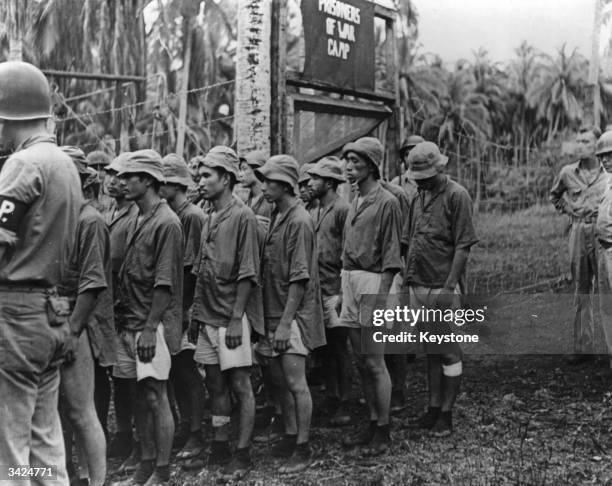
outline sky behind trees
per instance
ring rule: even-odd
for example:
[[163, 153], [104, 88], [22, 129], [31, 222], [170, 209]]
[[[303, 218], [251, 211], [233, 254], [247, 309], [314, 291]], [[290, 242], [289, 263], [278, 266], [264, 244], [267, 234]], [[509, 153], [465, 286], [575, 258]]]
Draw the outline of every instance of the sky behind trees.
[[422, 45], [422, 52], [431, 52], [440, 55], [444, 62], [451, 63], [460, 59], [472, 57], [472, 52], [482, 47], [488, 50], [491, 59], [497, 61], [506, 61], [513, 57], [515, 48], [524, 40], [538, 49], [552, 54], [565, 42], [569, 51], [577, 47], [583, 56], [590, 57], [591, 43], [591, 35], [594, 13], [594, 0], [504, 0], [500, 1], [482, 0], [412, 0], [416, 6], [419, 14], [419, 41]]

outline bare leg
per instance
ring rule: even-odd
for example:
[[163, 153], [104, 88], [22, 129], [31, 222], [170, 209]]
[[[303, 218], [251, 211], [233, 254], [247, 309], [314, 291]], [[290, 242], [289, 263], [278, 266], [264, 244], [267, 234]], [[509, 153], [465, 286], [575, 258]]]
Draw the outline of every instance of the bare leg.
[[78, 446], [83, 448], [84, 456], [87, 461], [91, 485], [103, 485], [106, 475], [106, 443], [104, 433], [95, 408], [94, 397], [94, 363], [89, 344], [87, 333], [83, 332], [79, 340], [75, 362], [61, 369], [61, 396], [66, 406], [67, 414], [77, 439]]
[[287, 387], [293, 398], [295, 406], [295, 414], [297, 422], [297, 445], [308, 442], [312, 412], [312, 400], [309, 388], [306, 380], [305, 371], [306, 356], [291, 354], [284, 354], [280, 356], [280, 360]]
[[246, 367], [242, 367], [229, 370], [230, 378], [233, 390], [239, 401], [240, 407], [240, 415], [239, 434], [237, 446], [238, 449], [243, 449], [249, 446], [253, 430], [255, 418], [255, 402], [250, 377], [250, 368]]

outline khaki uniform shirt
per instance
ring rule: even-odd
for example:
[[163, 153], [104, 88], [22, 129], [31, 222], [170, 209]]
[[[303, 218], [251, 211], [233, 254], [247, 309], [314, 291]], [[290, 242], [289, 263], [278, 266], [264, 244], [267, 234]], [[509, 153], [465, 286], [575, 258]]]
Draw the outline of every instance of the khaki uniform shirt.
[[227, 327], [232, 315], [237, 296], [238, 284], [241, 280], [247, 279], [252, 281], [251, 293], [245, 310], [251, 326], [259, 333], [263, 335], [263, 314], [261, 290], [259, 286], [260, 266], [260, 249], [257, 236], [258, 224], [254, 214], [241, 200], [234, 198], [231, 203], [212, 218], [212, 210], [209, 211], [203, 230], [199, 253], [192, 271], [197, 277], [192, 318], [210, 326]]
[[580, 162], [576, 162], [564, 166], [557, 177], [550, 192], [550, 200], [555, 206], [559, 212], [565, 212], [574, 217], [591, 219], [596, 218], [599, 206], [602, 201], [608, 182], [608, 175], [602, 165], [595, 173], [596, 177], [591, 180], [587, 178], [588, 172], [581, 168]]
[[[61, 283], [75, 245], [75, 237], [80, 209], [84, 201], [77, 169], [69, 156], [56, 146], [54, 137], [42, 133], [26, 139], [9, 158], [0, 172], [0, 198], [7, 198], [26, 205], [28, 209], [19, 224], [16, 234], [8, 236], [16, 237], [16, 245], [10, 245], [0, 263], [0, 284], [12, 284], [51, 287]], [[0, 244], [7, 241], [8, 231], [0, 234]]]
[[131, 220], [138, 216], [138, 206], [133, 202], [131, 202], [122, 209], [113, 208], [115, 209], [106, 215], [109, 228], [111, 247], [111, 265], [113, 277], [113, 290], [116, 294], [119, 286], [119, 272], [124, 262], [127, 243], [127, 233]]
[[338, 195], [333, 202], [324, 208], [318, 207], [310, 212], [314, 223], [317, 239], [318, 261], [321, 292], [322, 296], [334, 296], [340, 294], [340, 276], [342, 265], [343, 232], [350, 205]]
[[299, 327], [304, 344], [310, 351], [325, 344], [325, 339], [319, 281], [316, 242], [316, 237], [313, 222], [305, 208], [295, 199], [289, 208], [283, 213], [274, 212], [271, 225], [264, 244], [262, 268], [264, 313], [266, 325], [279, 323], [287, 303], [289, 284], [296, 282], [306, 282], [306, 287], [302, 301], [298, 307], [295, 318]]
[[390, 272], [397, 273], [401, 268], [400, 248], [401, 230], [401, 219], [400, 204], [396, 198], [379, 184], [369, 193], [365, 197], [359, 206], [357, 197], [352, 201], [346, 220], [344, 231], [344, 247], [342, 257], [343, 270], [361, 270], [376, 273]]
[[183, 241], [182, 229], [179, 218], [163, 199], [153, 209], [139, 224], [137, 218], [131, 219], [128, 229], [125, 259], [120, 272], [120, 280], [115, 309], [119, 329], [134, 331], [142, 331], [152, 307], [154, 289], [160, 287], [168, 288], [172, 296], [170, 305], [163, 315], [162, 319], [166, 340], [171, 353], [178, 352], [182, 331]]
[[472, 216], [472, 201], [466, 189], [446, 176], [443, 182], [427, 195], [425, 191], [420, 191], [413, 199], [408, 221], [404, 228], [402, 243], [407, 247], [406, 262], [403, 280], [404, 286], [417, 285], [433, 288], [443, 287], [450, 272], [456, 249], [468, 249], [477, 242]]
[[112, 291], [112, 280], [109, 231], [100, 213], [89, 203], [85, 203], [81, 210], [78, 222], [77, 235], [77, 244], [71, 260], [66, 281], [59, 289], [59, 294], [68, 296], [72, 301], [76, 301], [77, 295], [88, 290], [99, 290], [96, 305], [87, 325], [87, 330], [94, 357], [98, 359], [102, 366], [109, 366], [114, 364], [116, 360], [116, 333], [114, 323]]

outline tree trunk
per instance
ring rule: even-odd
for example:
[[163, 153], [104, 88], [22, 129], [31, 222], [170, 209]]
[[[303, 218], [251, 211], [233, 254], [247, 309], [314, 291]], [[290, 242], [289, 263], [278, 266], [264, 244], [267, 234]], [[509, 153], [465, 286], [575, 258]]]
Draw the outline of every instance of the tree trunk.
[[181, 77], [181, 85], [180, 100], [178, 124], [178, 128], [176, 148], [176, 153], [183, 156], [184, 150], [187, 110], [187, 100], [191, 54], [192, 46], [192, 33], [193, 17], [189, 16], [185, 21], [186, 25], [185, 30], [185, 46], [183, 66]]
[[7, 27], [9, 40], [9, 46], [8, 61], [23, 61], [23, 24], [22, 26], [23, 12], [27, 7], [27, 2], [20, 2], [20, 0], [8, 0], [8, 13], [7, 17], [8, 23]]
[[260, 150], [270, 153], [271, 55], [271, 0], [238, 0], [237, 54], [236, 69], [235, 128], [237, 143], [238, 152], [246, 152], [254, 150]]

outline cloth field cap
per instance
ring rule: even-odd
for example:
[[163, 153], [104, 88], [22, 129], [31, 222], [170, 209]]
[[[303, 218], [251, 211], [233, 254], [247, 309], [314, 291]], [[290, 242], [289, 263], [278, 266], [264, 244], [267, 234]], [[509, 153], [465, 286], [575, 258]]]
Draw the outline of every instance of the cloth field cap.
[[123, 152], [116, 157], [115, 157], [109, 165], [104, 169], [107, 171], [113, 171], [119, 173], [130, 155], [130, 152]]
[[313, 168], [315, 164], [313, 163], [306, 163], [301, 166], [299, 172], [298, 184], [300, 185], [310, 180], [310, 176], [308, 172], [311, 168]]
[[329, 157], [325, 157], [318, 161], [313, 167], [308, 170], [308, 173], [325, 179], [333, 179], [340, 182], [347, 182], [343, 174], [343, 169], [341, 161], [337, 157], [331, 156]]
[[165, 156], [162, 160], [164, 180], [166, 184], [177, 184], [189, 188], [193, 186], [193, 181], [189, 169], [185, 160], [177, 154], [172, 153]]
[[144, 173], [149, 175], [163, 184], [164, 181], [162, 159], [159, 153], [151, 149], [144, 149], [129, 153], [129, 155], [126, 160], [121, 166], [118, 175], [121, 176], [125, 174]]
[[91, 167], [87, 167], [87, 172], [88, 172], [87, 176], [84, 177], [84, 180], [82, 184], [82, 189], [86, 189], [95, 184], [100, 184], [101, 182], [100, 178], [97, 171]]
[[299, 164], [292, 156], [285, 154], [272, 156], [261, 168], [255, 169], [255, 172], [258, 177], [276, 181], [284, 182], [290, 185], [293, 189], [295, 196], [299, 193], [298, 183], [299, 175]]
[[404, 154], [406, 150], [410, 149], [414, 147], [418, 144], [425, 141], [426, 140], [422, 137], [418, 135], [409, 135], [404, 141], [400, 149], [400, 154]]
[[105, 167], [109, 165], [111, 161], [110, 157], [104, 152], [99, 150], [90, 152], [87, 156], [87, 165], [92, 166], [100, 166]]
[[248, 153], [245, 157], [241, 158], [251, 167], [254, 168], [258, 168], [264, 165], [268, 158], [265, 152], [261, 151], [253, 151]]
[[445, 166], [448, 162], [448, 157], [442, 154], [439, 148], [435, 143], [426, 141], [418, 144], [413, 148], [408, 157], [408, 162], [409, 168], [407, 174], [408, 177], [416, 180], [429, 178], [439, 174], [438, 168]]
[[78, 147], [74, 146], [65, 145], [60, 147], [63, 152], [69, 156], [75, 165], [80, 176], [88, 176], [89, 172], [87, 164], [87, 160], [83, 150]]
[[239, 176], [239, 159], [235, 151], [229, 147], [225, 146], [217, 146], [210, 149], [210, 150], [199, 164], [212, 168], [219, 168], [223, 169], [229, 173], [234, 175], [237, 180]]
[[384, 149], [382, 143], [377, 139], [373, 137], [363, 137], [353, 142], [349, 143], [344, 146], [342, 154], [343, 159], [346, 157], [350, 151], [364, 158], [372, 164], [375, 169], [375, 173], [374, 177], [379, 180], [380, 176], [380, 166], [382, 163], [384, 156]]

